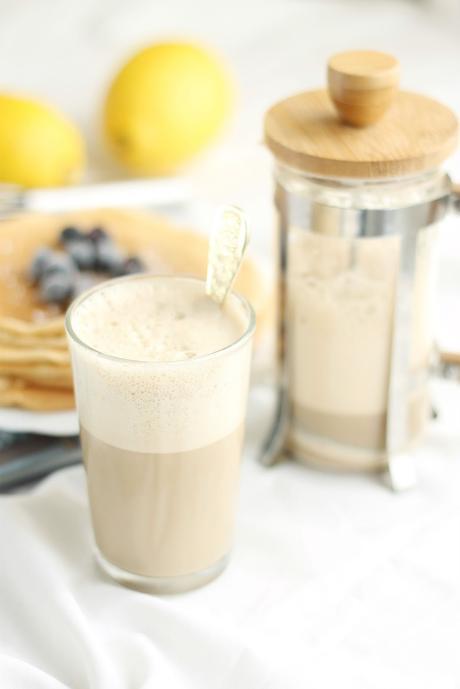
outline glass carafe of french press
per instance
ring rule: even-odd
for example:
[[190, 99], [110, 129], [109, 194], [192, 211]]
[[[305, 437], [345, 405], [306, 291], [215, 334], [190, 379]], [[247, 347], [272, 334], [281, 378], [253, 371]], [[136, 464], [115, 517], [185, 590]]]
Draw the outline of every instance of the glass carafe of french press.
[[395, 488], [414, 483], [413, 448], [423, 435], [429, 412], [427, 379], [433, 349], [432, 308], [436, 237], [439, 223], [448, 210], [452, 189], [450, 179], [439, 167], [457, 145], [457, 119], [447, 107], [424, 96], [398, 90], [399, 64], [393, 57], [379, 53], [359, 51], [333, 56], [328, 64], [328, 89], [298, 94], [274, 105], [265, 116], [265, 140], [275, 158], [276, 206], [279, 217], [279, 330], [280, 370], [277, 417], [263, 459], [268, 465], [285, 452], [297, 459], [340, 469], [388, 470]]

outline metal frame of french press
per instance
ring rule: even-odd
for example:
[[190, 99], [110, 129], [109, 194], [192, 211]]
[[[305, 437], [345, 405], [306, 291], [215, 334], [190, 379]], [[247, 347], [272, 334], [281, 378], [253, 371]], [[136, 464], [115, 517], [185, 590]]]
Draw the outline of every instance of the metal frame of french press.
[[[409, 363], [412, 314], [412, 291], [414, 282], [417, 238], [420, 230], [439, 222], [445, 217], [450, 204], [455, 210], [460, 211], [460, 188], [448, 190], [442, 196], [413, 205], [394, 209], [366, 209], [344, 208], [325, 205], [301, 196], [295, 196], [278, 183], [275, 196], [281, 225], [279, 229], [280, 253], [280, 339], [279, 346], [285, 348], [287, 332], [285, 319], [286, 281], [288, 265], [287, 239], [290, 226], [294, 225], [307, 231], [322, 233], [327, 229], [328, 235], [351, 239], [399, 236], [401, 240], [399, 266], [396, 283], [386, 427], [387, 478], [392, 489], [398, 491], [414, 486], [417, 480], [414, 452], [408, 449], [408, 403], [411, 390], [411, 376]], [[261, 461], [265, 466], [272, 466], [281, 458], [284, 452], [289, 420], [287, 357], [280, 351], [280, 365], [275, 416], [275, 420], [262, 452]]]

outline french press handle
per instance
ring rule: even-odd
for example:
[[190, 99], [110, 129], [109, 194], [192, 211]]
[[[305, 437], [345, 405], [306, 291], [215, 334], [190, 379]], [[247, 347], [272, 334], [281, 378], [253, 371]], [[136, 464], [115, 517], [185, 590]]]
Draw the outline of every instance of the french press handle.
[[[460, 352], [441, 350], [439, 350], [438, 356], [439, 362], [438, 371], [441, 377], [460, 381]], [[451, 198], [451, 206], [454, 212], [460, 215], [460, 183], [456, 184], [452, 184]]]

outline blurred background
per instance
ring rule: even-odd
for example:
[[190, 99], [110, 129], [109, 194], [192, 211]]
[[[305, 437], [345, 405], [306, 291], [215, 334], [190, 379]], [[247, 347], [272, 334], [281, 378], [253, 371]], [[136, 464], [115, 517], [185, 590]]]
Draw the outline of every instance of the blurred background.
[[[218, 139], [182, 171], [193, 182], [194, 200], [185, 213], [186, 222], [206, 232], [209, 225], [209, 207], [222, 202], [237, 203], [247, 211], [252, 229], [252, 252], [270, 266], [273, 222], [270, 156], [261, 145], [263, 113], [272, 103], [294, 92], [324, 85], [326, 59], [335, 52], [355, 48], [371, 48], [396, 54], [402, 65], [401, 88], [427, 93], [460, 113], [460, 3], [456, 0], [250, 0], [225, 3], [208, 0], [169, 0], [165, 2], [146, 0], [83, 0], [64, 2], [57, 0], [0, 0], [0, 83], [2, 90], [26, 94], [53, 104], [73, 119], [85, 135], [89, 158], [86, 175], [89, 180], [119, 175], [104, 147], [101, 122], [102, 105], [112, 79], [127, 59], [141, 47], [163, 39], [193, 40], [220, 53], [233, 74], [237, 89], [237, 105]], [[438, 310], [440, 332], [446, 348], [460, 350], [460, 327], [449, 317], [456, 305], [454, 293], [460, 249], [455, 218], [451, 218], [444, 229], [441, 250], [444, 263], [441, 288], [445, 295]], [[449, 160], [448, 170], [460, 180], [460, 154]]]

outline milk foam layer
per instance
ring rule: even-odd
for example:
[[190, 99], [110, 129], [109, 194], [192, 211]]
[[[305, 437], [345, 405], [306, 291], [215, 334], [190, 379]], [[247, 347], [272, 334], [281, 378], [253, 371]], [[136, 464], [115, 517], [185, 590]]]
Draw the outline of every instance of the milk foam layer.
[[204, 296], [204, 283], [190, 278], [144, 277], [110, 283], [90, 295], [75, 307], [71, 316], [71, 326], [78, 337], [91, 347], [112, 356], [124, 356], [126, 360], [109, 358], [70, 339], [78, 410], [82, 425], [98, 439], [123, 449], [141, 452], [183, 452], [216, 442], [238, 428], [244, 420], [250, 364], [250, 341], [212, 357], [201, 356], [227, 346], [238, 340], [248, 326], [249, 316], [237, 296], [229, 295], [223, 312]]
[[180, 361], [217, 351], [237, 340], [244, 332], [246, 319], [239, 303], [234, 299], [228, 300], [222, 308], [205, 295], [203, 282], [194, 280], [162, 278], [142, 279], [131, 281], [121, 281], [100, 289], [83, 301], [75, 312], [72, 322], [74, 331], [83, 342], [103, 353], [118, 357], [141, 361]]

